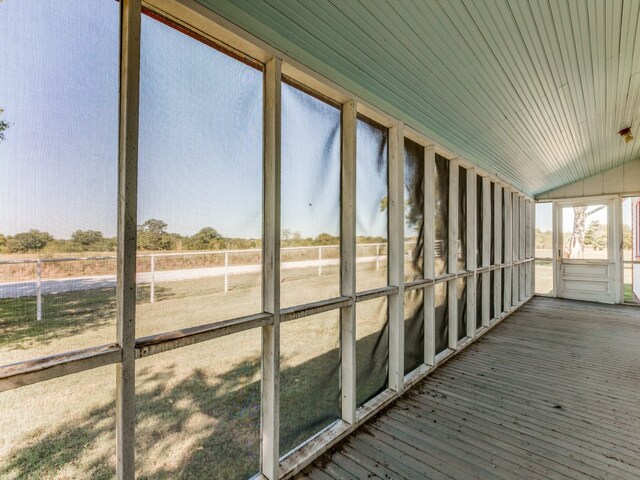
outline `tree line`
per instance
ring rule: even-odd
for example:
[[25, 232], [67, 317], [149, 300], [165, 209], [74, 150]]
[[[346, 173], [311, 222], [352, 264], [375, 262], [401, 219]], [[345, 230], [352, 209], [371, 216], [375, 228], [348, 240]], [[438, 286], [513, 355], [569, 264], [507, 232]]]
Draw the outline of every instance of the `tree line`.
[[[168, 232], [168, 223], [158, 219], [149, 219], [137, 227], [137, 249], [147, 251], [188, 251], [262, 248], [261, 239], [225, 237], [212, 227], [204, 227], [193, 235], [189, 236]], [[116, 250], [117, 242], [116, 237], [105, 237], [102, 232], [94, 230], [76, 230], [69, 239], [57, 239], [48, 232], [34, 229], [11, 236], [0, 235], [0, 252], [7, 253], [56, 252], [108, 252]], [[332, 245], [339, 245], [340, 238], [323, 232], [315, 237], [303, 237], [299, 232], [286, 229], [282, 231], [281, 242], [283, 247]], [[387, 240], [381, 237], [357, 237], [358, 243], [381, 243]]]

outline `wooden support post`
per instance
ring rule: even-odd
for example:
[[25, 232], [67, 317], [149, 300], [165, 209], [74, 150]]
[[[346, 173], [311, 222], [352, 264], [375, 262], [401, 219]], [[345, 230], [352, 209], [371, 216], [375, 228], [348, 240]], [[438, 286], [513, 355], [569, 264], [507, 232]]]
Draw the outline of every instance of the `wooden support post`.
[[[467, 235], [466, 252], [466, 266], [467, 270], [476, 272], [477, 264], [476, 252], [477, 244], [477, 218], [476, 173], [474, 168], [467, 169], [466, 196], [466, 231]], [[475, 273], [467, 278], [467, 304], [466, 337], [474, 337], [476, 332], [476, 275]]]
[[[520, 212], [517, 192], [513, 191], [511, 196], [512, 210], [512, 254], [511, 258], [513, 262], [519, 259], [519, 238], [520, 229], [519, 231]], [[512, 268], [512, 295], [511, 302], [512, 306], [517, 305], [519, 300], [519, 265], [514, 265]]]
[[[424, 156], [424, 225], [423, 231], [424, 239], [423, 259], [425, 279], [435, 279], [435, 157], [435, 146], [425, 147]], [[436, 353], [435, 339], [435, 288], [432, 284], [424, 289], [424, 335], [425, 363], [430, 366], [434, 366]]]
[[[535, 213], [536, 213], [534, 200], [529, 202], [530, 214], [530, 219], [529, 226], [530, 230], [529, 235], [529, 243], [530, 247], [529, 254], [529, 258], [535, 258]], [[535, 260], [532, 262], [530, 262], [530, 275], [528, 289], [528, 297], [535, 292]]]
[[[448, 252], [448, 272], [455, 273], [458, 269], [457, 265], [458, 223], [458, 197], [459, 163], [457, 158], [449, 161], [449, 216], [448, 241], [449, 245]], [[450, 280], [448, 284], [448, 347], [456, 350], [458, 341], [458, 318], [457, 299], [457, 280]]]
[[[496, 183], [494, 187], [494, 255], [495, 263], [499, 264], [503, 263], [502, 241], [502, 185]], [[491, 293], [494, 295], [494, 304], [496, 310], [493, 315], [494, 317], [499, 318], [502, 311], [502, 278], [501, 269], [497, 269], [492, 272], [494, 276], [494, 292]]]
[[116, 364], [116, 472], [118, 480], [133, 480], [135, 476], [135, 334], [137, 211], [139, 85], [140, 55], [141, 0], [122, 0], [120, 14], [120, 75], [118, 177], [117, 261], [116, 323], [117, 341], [122, 349], [122, 361]]
[[[492, 232], [491, 227], [492, 223], [491, 221], [493, 212], [491, 210], [491, 182], [488, 177], [484, 177], [482, 183], [483, 192], [482, 190], [483, 199], [482, 203], [483, 209], [482, 222], [483, 220], [483, 244], [482, 267], [488, 267], [491, 265], [491, 238]], [[487, 327], [490, 325], [491, 312], [490, 311], [490, 288], [491, 272], [487, 271], [482, 273], [482, 326]]]
[[404, 126], [401, 122], [389, 129], [389, 209], [389, 243], [387, 256], [389, 285], [398, 287], [398, 293], [389, 295], [389, 388], [399, 392], [403, 390], [404, 376], [404, 236]]
[[[519, 207], [520, 211], [519, 218], [520, 216], [519, 225], [519, 259], [523, 261], [526, 257], [526, 244], [527, 234], [526, 225], [528, 218], [524, 196], [519, 195]], [[526, 295], [525, 283], [526, 279], [526, 269], [528, 264], [521, 264], [519, 278], [519, 301], [523, 301]]]
[[264, 82], [264, 167], [263, 203], [264, 207], [263, 230], [263, 311], [273, 314], [274, 324], [262, 326], [262, 354], [261, 449], [261, 472], [268, 480], [276, 480], [279, 476], [279, 417], [280, 333], [280, 178], [281, 156], [281, 59], [273, 58], [266, 63]]
[[356, 328], [355, 317], [356, 247], [355, 243], [356, 221], [356, 145], [357, 107], [355, 101], [349, 101], [342, 106], [341, 125], [341, 233], [340, 237], [341, 255], [341, 295], [352, 299], [353, 303], [348, 306], [341, 308], [341, 328], [340, 337], [341, 359], [341, 404], [342, 420], [351, 424], [355, 423], [356, 415]]
[[[504, 201], [505, 223], [504, 230], [505, 234], [504, 245], [504, 257], [505, 263], [512, 263], [512, 207], [511, 192], [510, 188], [505, 187], [503, 197]], [[504, 301], [503, 310], [508, 313], [511, 309], [512, 289], [512, 267], [506, 265], [504, 279], [505, 283], [504, 288]]]

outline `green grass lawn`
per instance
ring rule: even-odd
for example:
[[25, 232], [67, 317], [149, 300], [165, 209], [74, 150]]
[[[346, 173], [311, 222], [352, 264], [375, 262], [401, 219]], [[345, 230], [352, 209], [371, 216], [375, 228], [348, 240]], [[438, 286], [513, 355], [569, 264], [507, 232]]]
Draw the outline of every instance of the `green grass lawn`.
[[[142, 359], [136, 362], [136, 450], [137, 478], [160, 478], [246, 478], [257, 472], [259, 464], [260, 376], [260, 328]], [[115, 369], [113, 365], [0, 393], [0, 479], [41, 479], [114, 478], [115, 468]], [[283, 324], [281, 338], [281, 450], [284, 454], [332, 422], [339, 416], [339, 315], [337, 310]], [[107, 290], [45, 296], [43, 321], [36, 323], [34, 299], [25, 298], [0, 301], [0, 327], [3, 333], [0, 354], [0, 364], [114, 341], [115, 335], [115, 292]], [[215, 281], [167, 282], [156, 287], [157, 301], [150, 305], [148, 287], [139, 289], [137, 312], [138, 336], [229, 318], [258, 311], [260, 286], [256, 278], [237, 279], [226, 295]], [[358, 399], [362, 401], [386, 385], [386, 301], [378, 299], [357, 304]], [[322, 295], [333, 296], [337, 277], [329, 272], [324, 277], [284, 278], [283, 291], [287, 291], [291, 302], [303, 303]], [[375, 285], [384, 280], [385, 270], [360, 276]]]

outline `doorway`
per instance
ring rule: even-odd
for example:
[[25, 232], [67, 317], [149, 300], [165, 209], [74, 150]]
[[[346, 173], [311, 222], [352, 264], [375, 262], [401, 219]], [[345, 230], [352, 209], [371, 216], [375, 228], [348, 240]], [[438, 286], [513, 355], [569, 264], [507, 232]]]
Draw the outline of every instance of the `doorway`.
[[578, 201], [557, 203], [557, 238], [556, 253], [557, 283], [557, 296], [564, 298], [611, 303], [616, 303], [618, 298], [616, 259], [617, 232], [614, 226], [614, 199], [600, 199], [590, 202], [582, 199]]

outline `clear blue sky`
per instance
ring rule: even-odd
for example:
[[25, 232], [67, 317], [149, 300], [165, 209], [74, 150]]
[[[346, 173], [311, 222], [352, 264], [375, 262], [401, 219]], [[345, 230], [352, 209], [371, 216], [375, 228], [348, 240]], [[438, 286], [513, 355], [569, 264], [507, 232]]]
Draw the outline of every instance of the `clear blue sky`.
[[[68, 238], [75, 229], [96, 229], [111, 237], [116, 233], [119, 2], [108, 0], [58, 0], [51, 2], [32, 0], [6, 0], [0, 3], [0, 103], [11, 126], [0, 146], [0, 233], [11, 235], [32, 228], [48, 231], [58, 238]], [[262, 189], [262, 73], [148, 17], [143, 17], [141, 68], [139, 188], [139, 222], [155, 217], [168, 222], [170, 231], [188, 235], [210, 225], [226, 236], [253, 237], [261, 236]], [[283, 84], [282, 205], [282, 228], [300, 232], [304, 236], [339, 233], [340, 152], [339, 109]], [[386, 214], [379, 211], [380, 200], [387, 195], [386, 172], [378, 158], [383, 138], [377, 129], [358, 121], [357, 234], [386, 237]], [[544, 230], [551, 230], [550, 208], [537, 207], [537, 225]], [[623, 208], [624, 223], [630, 223], [630, 212]]]
[[[116, 230], [118, 103], [118, 48], [119, 4], [111, 0], [57, 0], [53, 3], [34, 0], [7, 0], [0, 3], [0, 106], [11, 125], [0, 147], [0, 233], [11, 235], [32, 228], [48, 231], [58, 238], [68, 238], [76, 229], [94, 229], [114, 237]], [[142, 23], [138, 223], [153, 217], [167, 221], [170, 231], [188, 235], [210, 225], [226, 236], [257, 237], [261, 235], [262, 191], [262, 73], [146, 16]], [[282, 227], [298, 231], [304, 236], [339, 232], [339, 110], [288, 86], [283, 85]], [[386, 173], [375, 167], [379, 139], [364, 127], [358, 127], [358, 149], [358, 230], [360, 234], [386, 236], [386, 215], [379, 212], [379, 201], [386, 195]]]

